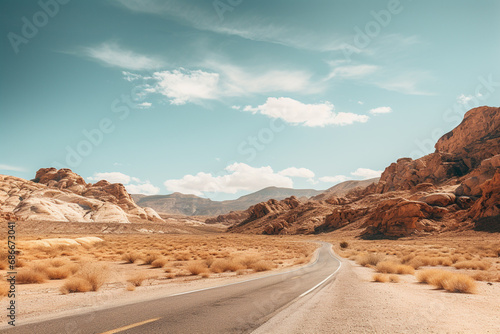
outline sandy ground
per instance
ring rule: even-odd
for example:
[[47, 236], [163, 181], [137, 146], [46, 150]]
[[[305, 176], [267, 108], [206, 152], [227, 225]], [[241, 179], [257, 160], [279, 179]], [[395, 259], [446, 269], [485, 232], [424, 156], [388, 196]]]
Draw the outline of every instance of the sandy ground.
[[[59, 292], [61, 281], [52, 281], [42, 284], [20, 284], [16, 286], [17, 291], [16, 306], [17, 304], [16, 321], [18, 325], [76, 314], [94, 311], [144, 301], [156, 299], [184, 292], [230, 284], [297, 269], [305, 265], [297, 265], [269, 271], [239, 275], [232, 273], [213, 274], [208, 278], [202, 278], [198, 276], [191, 276], [177, 277], [173, 279], [161, 279], [147, 280], [133, 291], [127, 291], [126, 286], [131, 285], [126, 282], [124, 274], [130, 275], [131, 270], [144, 273], [144, 269], [139, 266], [132, 264], [115, 263], [110, 265], [112, 274], [111, 283], [105, 283], [98, 292], [75, 293], [64, 295]], [[147, 269], [152, 276], [163, 274], [163, 269]], [[8, 328], [6, 317], [2, 317], [0, 324], [0, 330]], [[0, 302], [0, 309], [5, 309], [8, 305], [9, 299], [3, 298]], [[310, 262], [315, 262], [317, 251]]]
[[283, 310], [254, 332], [254, 334], [327, 333], [500, 333], [500, 283], [487, 284], [479, 281], [478, 294], [464, 294], [450, 293], [435, 289], [428, 285], [419, 284], [413, 275], [402, 275], [400, 283], [375, 283], [370, 281], [374, 270], [362, 267], [349, 260], [342, 260], [342, 268], [334, 281], [329, 283], [319, 290], [298, 300], [289, 307]]

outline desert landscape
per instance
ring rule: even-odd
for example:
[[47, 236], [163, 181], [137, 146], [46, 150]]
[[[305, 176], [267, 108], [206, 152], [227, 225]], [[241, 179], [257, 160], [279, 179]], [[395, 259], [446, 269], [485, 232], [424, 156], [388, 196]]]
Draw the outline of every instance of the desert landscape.
[[3, 36], [0, 90], [0, 333], [36, 334], [197, 333], [311, 334], [336, 333], [500, 333], [500, 126], [498, 49], [500, 1], [314, 0], [309, 1], [267, 0], [114, 0], [92, 1], [42, 0], [0, 0], [0, 32]]
[[[344, 320], [340, 331], [425, 332], [493, 332], [499, 329], [497, 300], [500, 294], [499, 188], [500, 172], [500, 108], [482, 107], [468, 111], [460, 125], [437, 142], [436, 152], [414, 161], [405, 157], [386, 168], [381, 178], [362, 183], [348, 182], [309, 198], [272, 199], [250, 206], [247, 210], [209, 217], [158, 213], [152, 208], [138, 206], [123, 185], [103, 181], [91, 184], [69, 169], [41, 168], [31, 181], [3, 175], [1, 179], [1, 197], [2, 236], [7, 241], [9, 222], [14, 223], [17, 235], [15, 264], [19, 298], [19, 317], [28, 323], [54, 317], [173, 295], [181, 292], [219, 286], [297, 269], [314, 262], [320, 241], [331, 244], [343, 267], [335, 280], [299, 308], [297, 302], [265, 323], [257, 332], [301, 332], [313, 327], [315, 332], [327, 332], [332, 319], [320, 321], [317, 314], [359, 312], [370, 322]], [[440, 300], [437, 313], [427, 308], [424, 318], [414, 317], [403, 323], [386, 321], [385, 313], [407, 318], [415, 307], [426, 309], [429, 300]], [[1, 252], [0, 273], [7, 278], [9, 269], [9, 250], [5, 242]], [[412, 300], [411, 304], [396, 302], [378, 304], [378, 294], [397, 294], [401, 300]], [[1, 284], [2, 307], [8, 307], [9, 283]], [[464, 300], [476, 310], [472, 318], [461, 316]], [[305, 321], [281, 324], [283, 317], [300, 317]], [[352, 295], [352, 289], [362, 289], [362, 294]], [[343, 303], [344, 298], [353, 298], [348, 306]], [[340, 284], [342, 293], [334, 288]]]

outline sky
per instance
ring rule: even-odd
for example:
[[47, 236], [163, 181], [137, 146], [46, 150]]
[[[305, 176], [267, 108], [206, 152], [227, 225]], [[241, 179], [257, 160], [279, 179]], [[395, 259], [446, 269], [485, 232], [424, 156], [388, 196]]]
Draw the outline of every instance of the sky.
[[481, 105], [500, 106], [500, 1], [453, 0], [431, 1], [263, 0], [167, 1], [147, 0], [48, 0], [32, 1], [6, 0], [0, 2], [1, 51], [0, 102], [0, 173], [32, 180], [39, 167], [70, 168], [92, 183], [102, 179], [123, 183], [130, 193], [156, 194], [187, 193], [218, 200], [232, 199], [268, 186], [325, 189], [348, 179], [360, 180], [379, 176], [388, 165], [402, 157], [417, 158], [432, 152], [438, 138], [458, 125], [467, 110]]

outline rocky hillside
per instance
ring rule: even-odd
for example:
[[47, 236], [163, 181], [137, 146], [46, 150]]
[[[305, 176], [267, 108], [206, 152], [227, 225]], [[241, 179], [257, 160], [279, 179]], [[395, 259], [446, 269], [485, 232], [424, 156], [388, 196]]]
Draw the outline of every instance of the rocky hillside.
[[415, 234], [426, 234], [449, 230], [460, 230], [473, 228], [498, 231], [500, 224], [500, 108], [480, 107], [467, 112], [462, 123], [453, 130], [441, 137], [435, 145], [436, 151], [419, 159], [402, 158], [385, 169], [379, 181], [362, 189], [356, 188], [341, 196], [320, 196], [304, 203], [288, 208], [286, 202], [276, 202], [265, 216], [257, 205], [248, 209], [248, 217], [236, 222], [229, 230], [233, 232], [275, 234], [318, 233], [341, 229], [350, 230], [365, 237], [397, 237]]
[[168, 195], [161, 195], [149, 196], [133, 195], [134, 199], [139, 206], [152, 208], [156, 211], [161, 213], [200, 216], [204, 215], [209, 216], [225, 214], [232, 211], [246, 210], [249, 206], [272, 199], [282, 200], [288, 197], [294, 196], [305, 199], [322, 193], [323, 192], [311, 189], [297, 189], [273, 187], [268, 187], [253, 193], [243, 196], [235, 200], [215, 201], [193, 195], [188, 195], [179, 193], [175, 193]]
[[42, 168], [37, 172], [34, 180], [30, 181], [10, 176], [0, 175], [0, 217], [10, 220], [37, 221], [86, 222], [119, 222], [123, 223], [138, 222], [164, 222], [152, 208], [142, 208], [136, 205], [122, 184], [112, 184], [106, 181], [100, 181], [94, 184], [87, 184], [82, 177], [68, 169]]

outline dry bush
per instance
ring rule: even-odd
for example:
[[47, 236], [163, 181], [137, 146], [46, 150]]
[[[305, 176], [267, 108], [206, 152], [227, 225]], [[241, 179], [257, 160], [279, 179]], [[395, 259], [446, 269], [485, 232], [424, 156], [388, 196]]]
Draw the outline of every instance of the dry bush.
[[486, 270], [490, 268], [491, 267], [491, 263], [486, 261], [476, 260], [471, 260], [469, 261], [460, 261], [454, 264], [453, 266], [457, 269], [463, 269], [482, 270]]
[[127, 291], [134, 291], [136, 290], [136, 286], [132, 285], [128, 285], [126, 288]]
[[150, 264], [155, 268], [162, 268], [169, 262], [167, 258], [163, 257], [160, 257], [156, 259]]
[[1, 282], [0, 285], [0, 300], [4, 297], [6, 297], [9, 293], [10, 287], [8, 283], [6, 282]]
[[216, 259], [212, 264], [209, 269], [214, 273], [222, 273], [228, 271], [234, 272], [238, 270], [243, 268], [241, 264], [236, 262], [231, 259]]
[[188, 271], [193, 275], [199, 275], [208, 271], [208, 268], [204, 263], [200, 262], [193, 262], [188, 265]]
[[356, 261], [359, 265], [364, 266], [375, 266], [380, 262], [382, 261], [384, 257], [380, 254], [376, 253], [363, 253], [365, 254], [361, 254], [356, 257]]
[[177, 261], [187, 261], [191, 259], [191, 254], [188, 252], [179, 252], [174, 255], [174, 256]]
[[166, 279], [172, 279], [176, 277], [177, 276], [176, 273], [169, 273], [166, 275]]
[[395, 275], [389, 275], [389, 279], [391, 283], [399, 283], [400, 281], [400, 280], [399, 276]]
[[376, 282], [384, 283], [389, 282], [389, 276], [387, 275], [377, 273], [372, 276], [373, 281]]
[[132, 284], [132, 285], [136, 287], [141, 286], [144, 281], [150, 278], [150, 276], [145, 273], [140, 272], [135, 274], [126, 281]]
[[153, 253], [142, 257], [144, 264], [149, 265], [150, 265], [155, 261], [161, 258], [162, 257], [161, 254], [157, 253]]
[[390, 261], [382, 261], [377, 264], [376, 269], [377, 271], [381, 273], [400, 274], [413, 274], [414, 272], [414, 268], [408, 265], [404, 265], [400, 264]]
[[270, 270], [274, 268], [274, 264], [270, 261], [261, 260], [251, 265], [250, 268], [257, 272], [267, 271]]
[[342, 249], [345, 249], [349, 247], [349, 245], [347, 241], [341, 241], [340, 244], [339, 244]]
[[87, 292], [92, 290], [92, 286], [90, 282], [87, 280], [81, 277], [70, 277], [60, 289], [60, 293], [64, 294], [82, 292]]
[[138, 260], [139, 260], [141, 256], [139, 253], [134, 252], [130, 253], [130, 252], [128, 253], [124, 253], [122, 256], [122, 260], [123, 260], [129, 263], [134, 263]]
[[72, 274], [71, 270], [67, 267], [49, 267], [45, 269], [45, 273], [47, 274], [48, 278], [52, 280], [55, 279], [64, 279], [68, 277]]
[[38, 284], [46, 282], [48, 278], [46, 274], [43, 272], [31, 269], [25, 269], [18, 272], [16, 278], [16, 283], [23, 284]]
[[91, 291], [98, 291], [100, 287], [104, 284], [106, 280], [108, 275], [107, 268], [105, 265], [93, 263], [85, 263], [77, 273], [77, 277], [81, 278], [87, 281], [91, 286]]
[[476, 290], [476, 284], [475, 280], [471, 277], [466, 275], [442, 270], [431, 269], [429, 270], [425, 270], [421, 272], [417, 275], [419, 282], [426, 283], [434, 286], [440, 289], [444, 289], [450, 292], [470, 293], [474, 293]]
[[261, 260], [259, 255], [255, 254], [251, 255], [247, 255], [237, 259], [236, 261], [243, 265], [243, 266], [247, 268], [251, 268], [252, 265]]

